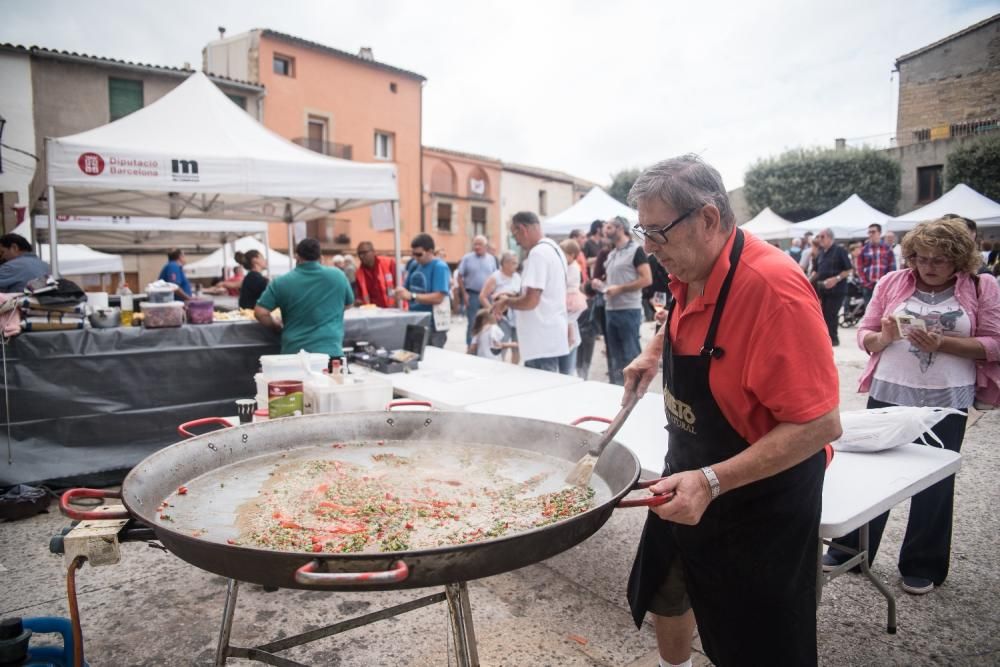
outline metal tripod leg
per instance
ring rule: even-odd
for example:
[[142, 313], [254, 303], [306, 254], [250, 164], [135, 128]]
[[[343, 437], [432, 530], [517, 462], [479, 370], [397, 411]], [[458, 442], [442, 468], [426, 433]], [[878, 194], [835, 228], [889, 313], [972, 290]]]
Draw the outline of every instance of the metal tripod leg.
[[453, 636], [455, 641], [455, 648], [458, 667], [479, 667], [477, 646], [467, 586], [465, 582], [446, 584], [445, 588]]
[[239, 586], [239, 582], [234, 579], [229, 579], [228, 583], [223, 617], [219, 637], [217, 651], [214, 663], [215, 667], [221, 667], [226, 664], [229, 652], [231, 632], [237, 599]]

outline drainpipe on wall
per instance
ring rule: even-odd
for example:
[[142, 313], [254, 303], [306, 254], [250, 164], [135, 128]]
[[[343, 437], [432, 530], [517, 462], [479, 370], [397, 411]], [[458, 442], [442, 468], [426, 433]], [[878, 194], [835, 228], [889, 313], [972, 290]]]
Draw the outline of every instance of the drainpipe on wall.
[[419, 112], [419, 128], [418, 132], [419, 140], [419, 165], [418, 169], [419, 183], [420, 232], [424, 234], [426, 230], [425, 223], [425, 208], [423, 195], [424, 193], [423, 167], [422, 153], [423, 149], [422, 138], [422, 92], [425, 82], [421, 82]]

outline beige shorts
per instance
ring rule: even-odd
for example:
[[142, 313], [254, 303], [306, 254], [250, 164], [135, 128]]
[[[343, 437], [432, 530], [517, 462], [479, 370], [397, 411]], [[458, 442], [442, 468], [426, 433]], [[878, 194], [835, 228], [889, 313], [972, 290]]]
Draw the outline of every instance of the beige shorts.
[[675, 556], [668, 567], [667, 574], [659, 588], [654, 593], [648, 605], [648, 612], [665, 617], [675, 617], [680, 616], [687, 612], [691, 607], [685, 584], [683, 569], [679, 557]]

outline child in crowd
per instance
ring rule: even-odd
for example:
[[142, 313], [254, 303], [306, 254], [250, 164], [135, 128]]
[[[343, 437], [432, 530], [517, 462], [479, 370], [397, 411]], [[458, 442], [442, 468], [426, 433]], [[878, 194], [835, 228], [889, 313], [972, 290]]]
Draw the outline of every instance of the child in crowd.
[[474, 354], [480, 357], [496, 360], [502, 360], [503, 349], [517, 348], [517, 342], [504, 342], [504, 332], [499, 326], [496, 318], [488, 307], [478, 311], [475, 317], [472, 329], [472, 341], [468, 349], [468, 354]]

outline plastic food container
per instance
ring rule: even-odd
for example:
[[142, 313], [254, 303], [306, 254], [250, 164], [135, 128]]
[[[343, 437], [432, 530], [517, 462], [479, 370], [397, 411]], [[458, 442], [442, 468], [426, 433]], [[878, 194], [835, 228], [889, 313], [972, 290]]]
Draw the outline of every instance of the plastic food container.
[[164, 303], [173, 302], [174, 298], [174, 290], [171, 288], [161, 288], [147, 287], [146, 294], [148, 302], [157, 303]]
[[261, 371], [265, 383], [274, 380], [305, 380], [309, 374], [303, 364], [304, 360], [312, 373], [321, 373], [326, 370], [329, 362], [329, 356], [325, 354], [300, 352], [299, 354], [277, 355], [264, 355], [260, 357]]
[[144, 301], [140, 305], [143, 315], [143, 327], [148, 328], [181, 327], [184, 322], [184, 304], [180, 302], [159, 303]]
[[194, 324], [211, 324], [213, 321], [214, 307], [214, 302], [206, 299], [192, 299], [187, 302], [188, 318], [189, 323]]
[[325, 376], [323, 380], [307, 380], [304, 387], [304, 410], [305, 414], [326, 413], [339, 413], [382, 410], [386, 404], [392, 400], [393, 388], [390, 380], [377, 374], [354, 374], [343, 376], [342, 382], [336, 382], [331, 376]]

